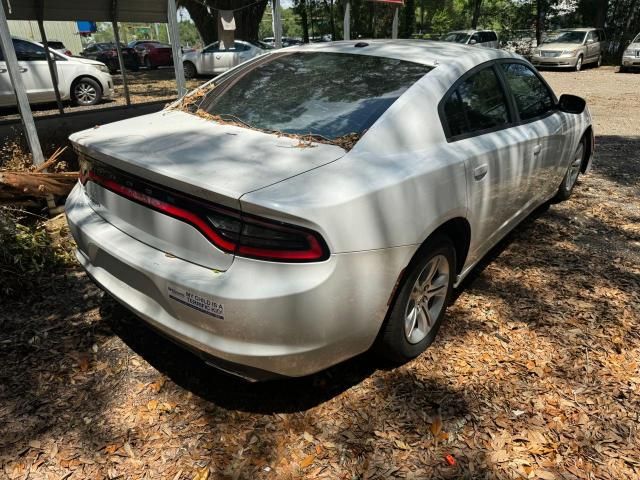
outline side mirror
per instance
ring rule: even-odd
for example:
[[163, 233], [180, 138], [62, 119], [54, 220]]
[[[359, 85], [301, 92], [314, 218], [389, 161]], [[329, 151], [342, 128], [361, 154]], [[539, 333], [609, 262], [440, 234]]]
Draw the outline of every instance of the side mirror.
[[567, 94], [563, 94], [560, 98], [558, 104], [559, 109], [564, 112], [574, 114], [582, 114], [586, 107], [586, 101], [582, 98], [578, 96]]
[[469, 42], [470, 45], [473, 45], [477, 43], [478, 42], [474, 39], [471, 39]]

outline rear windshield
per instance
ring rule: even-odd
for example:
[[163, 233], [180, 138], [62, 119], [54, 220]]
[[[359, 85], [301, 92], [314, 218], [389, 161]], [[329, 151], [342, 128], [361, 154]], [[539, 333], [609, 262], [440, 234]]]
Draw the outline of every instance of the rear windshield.
[[201, 109], [210, 114], [268, 131], [278, 131], [291, 134], [312, 135], [333, 139], [351, 134], [361, 134], [370, 127], [391, 104], [414, 83], [433, 68], [425, 65], [388, 58], [363, 55], [313, 52], [294, 52], [286, 54], [276, 54], [266, 61], [258, 61], [253, 68], [230, 75], [206, 95], [200, 105]]

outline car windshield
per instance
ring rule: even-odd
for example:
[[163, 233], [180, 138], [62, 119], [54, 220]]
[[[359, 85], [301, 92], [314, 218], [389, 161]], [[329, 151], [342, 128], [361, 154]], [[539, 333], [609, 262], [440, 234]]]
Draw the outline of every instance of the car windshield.
[[449, 42], [464, 43], [462, 44], [467, 43], [468, 40], [470, 36], [469, 34], [462, 32], [454, 32], [447, 34], [443, 39], [443, 41]]
[[547, 39], [544, 43], [572, 43], [579, 44], [583, 43], [586, 33], [582, 31], [568, 31], [560, 33], [558, 36], [551, 38]]
[[251, 68], [247, 68], [229, 77], [206, 94], [199, 107], [209, 114], [267, 131], [278, 131], [291, 134], [312, 135], [332, 140], [352, 134], [363, 134], [397, 98], [433, 68], [422, 64], [388, 58], [355, 54], [293, 52], [273, 55], [272, 59], [259, 61]]

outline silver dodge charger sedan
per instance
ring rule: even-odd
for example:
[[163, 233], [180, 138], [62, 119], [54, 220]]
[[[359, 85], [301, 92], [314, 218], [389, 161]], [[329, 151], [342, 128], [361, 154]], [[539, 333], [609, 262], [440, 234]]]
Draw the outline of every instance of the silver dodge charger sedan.
[[594, 142], [590, 115], [583, 99], [565, 94], [559, 99], [528, 61], [508, 52], [439, 42], [371, 40], [315, 44], [275, 51], [247, 62], [218, 77], [165, 110], [76, 133], [70, 137], [81, 162], [81, 178], [65, 204], [69, 223], [78, 247], [77, 258], [91, 278], [143, 320], [220, 368], [251, 379], [311, 374], [374, 347], [395, 363], [415, 358], [434, 340], [454, 288], [496, 243], [543, 202], [568, 199], [580, 173], [589, 170]]

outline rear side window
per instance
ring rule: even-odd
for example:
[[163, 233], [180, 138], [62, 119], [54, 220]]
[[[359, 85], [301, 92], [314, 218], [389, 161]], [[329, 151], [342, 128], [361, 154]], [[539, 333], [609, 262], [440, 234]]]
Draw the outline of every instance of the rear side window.
[[309, 52], [294, 52], [285, 54], [276, 54], [267, 59], [228, 77], [205, 96], [199, 107], [208, 113], [241, 122], [260, 129], [296, 134], [309, 134], [334, 139], [351, 134], [363, 134], [401, 94], [433, 68], [426, 65], [389, 58], [356, 54]]
[[484, 42], [490, 42], [497, 41], [497, 37], [496, 33], [491, 31], [492, 32], [484, 32], [485, 38]]
[[516, 104], [521, 120], [527, 120], [544, 115], [551, 111], [555, 108], [555, 104], [554, 99], [550, 91], [538, 77], [532, 69], [525, 65], [513, 63], [504, 63], [500, 65], [505, 75], [506, 81], [515, 99]]
[[473, 75], [460, 84], [445, 102], [444, 111], [449, 130], [450, 136], [457, 136], [501, 127], [507, 125], [510, 121], [507, 103], [504, 93], [493, 67], [488, 67]]

